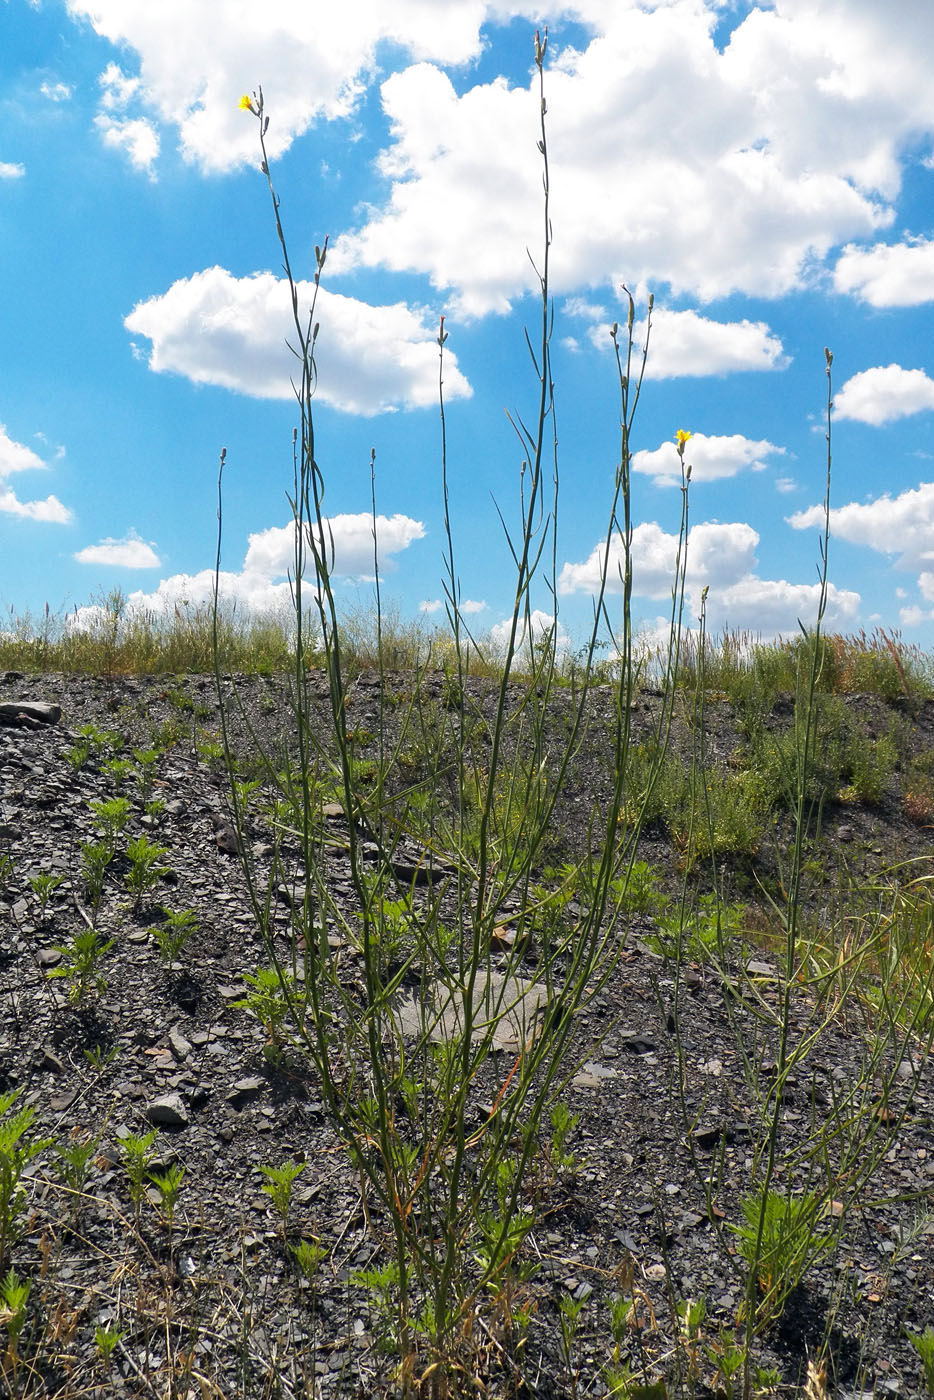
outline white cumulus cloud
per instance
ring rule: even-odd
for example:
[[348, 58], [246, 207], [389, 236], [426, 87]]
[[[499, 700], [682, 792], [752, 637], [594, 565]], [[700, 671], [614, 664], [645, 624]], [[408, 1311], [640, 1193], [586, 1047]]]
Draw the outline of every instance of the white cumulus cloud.
[[[931, 33], [908, 0], [900, 0], [898, 18], [860, 7], [777, 0], [773, 11], [754, 9], [737, 25], [726, 48], [719, 52], [711, 35], [721, 7], [684, 0], [649, 7], [622, 2], [612, 6], [587, 6], [594, 36], [580, 51], [566, 50], [548, 74], [553, 289], [560, 295], [623, 281], [632, 288], [663, 285], [709, 300], [737, 291], [772, 296], [799, 288], [835, 245], [872, 237], [891, 224], [901, 177], [900, 153], [907, 137], [934, 122], [934, 82], [921, 57]], [[539, 106], [535, 84], [512, 87], [502, 78], [461, 91], [434, 63], [421, 62], [389, 76], [380, 89], [392, 136], [380, 166], [392, 186], [387, 200], [334, 245], [337, 266], [363, 265], [427, 272], [463, 312], [498, 311], [535, 284], [524, 250], [540, 244], [540, 172], [535, 157]]]
[[25, 165], [21, 163], [0, 161], [0, 180], [7, 179], [16, 179], [24, 177], [26, 172]]
[[65, 524], [72, 520], [72, 512], [53, 494], [42, 500], [22, 501], [6, 480], [9, 475], [22, 471], [46, 469], [46, 463], [31, 449], [11, 438], [4, 425], [0, 422], [0, 512], [40, 522]]
[[[374, 574], [373, 518], [367, 513], [345, 513], [330, 517], [326, 523], [323, 542], [326, 551], [334, 550], [333, 574], [369, 578]], [[250, 535], [243, 567], [244, 572], [272, 578], [282, 578], [294, 569], [295, 526], [290, 523], [282, 527], [271, 527]], [[380, 572], [393, 572], [397, 566], [394, 556], [425, 535], [423, 523], [402, 514], [390, 516], [376, 515], [376, 530]]]
[[[934, 568], [934, 482], [926, 482], [893, 497], [887, 494], [865, 503], [855, 502], [831, 509], [831, 531], [833, 536], [896, 558], [896, 567], [921, 574]], [[797, 529], [823, 526], [824, 506], [814, 505], [789, 517], [787, 523]]]
[[95, 117], [95, 124], [106, 146], [125, 152], [134, 167], [151, 175], [160, 149], [159, 135], [151, 123], [144, 118], [128, 119], [115, 119], [104, 112]]
[[[748, 575], [755, 564], [755, 552], [759, 539], [757, 532], [745, 522], [722, 523], [706, 522], [692, 526], [688, 538], [688, 584], [697, 591], [707, 584], [725, 587]], [[663, 530], [657, 522], [642, 522], [634, 528], [632, 536], [633, 591], [640, 596], [657, 599], [669, 596], [675, 579], [678, 538]], [[581, 592], [593, 593], [597, 591], [606, 550], [606, 541], [597, 544], [583, 563], [564, 563], [559, 576], [558, 591], [564, 595]], [[621, 577], [624, 555], [620, 536], [613, 536], [607, 562], [608, 592], [622, 592]]]
[[95, 125], [105, 145], [126, 154], [134, 167], [154, 178], [154, 167], [160, 151], [160, 139], [158, 131], [149, 116], [140, 111], [133, 115], [128, 112], [131, 106], [139, 107], [142, 94], [142, 82], [138, 76], [127, 75], [117, 63], [111, 61], [98, 79], [101, 91], [100, 111], [95, 118]]
[[[934, 125], [930, 13], [918, 0], [780, 0], [739, 13], [728, 42], [718, 47], [714, 35], [727, 7], [715, 0], [563, 0], [550, 14], [583, 22], [579, 49], [553, 47], [547, 80], [552, 184], [554, 290], [567, 293], [614, 284], [669, 286], [708, 300], [736, 291], [773, 296], [801, 286], [835, 247], [857, 247], [891, 225], [907, 153]], [[468, 64], [495, 40], [490, 28], [520, 16], [537, 24], [540, 10], [529, 0], [359, 0], [340, 6], [310, 6], [303, 0], [226, 0], [223, 24], [212, 0], [66, 0], [70, 14], [112, 42], [120, 58], [105, 69], [104, 99], [135, 108], [125, 119], [173, 127], [184, 158], [215, 174], [257, 160], [255, 120], [237, 109], [238, 97], [264, 80], [273, 157], [318, 121], [351, 118], [368, 87], [394, 63], [380, 90], [391, 137], [379, 164], [391, 187], [383, 205], [363, 211], [361, 224], [334, 245], [344, 265], [384, 266], [427, 273], [461, 310], [496, 311], [534, 284], [524, 249], [538, 247], [541, 221], [537, 94], [533, 83], [511, 87], [505, 77], [455, 87], [445, 69]], [[114, 126], [110, 138], [132, 144], [132, 134]], [[134, 148], [141, 164], [147, 147], [141, 130]]]
[[835, 397], [834, 404], [836, 416], [840, 419], [851, 419], [878, 426], [934, 407], [934, 380], [921, 369], [906, 369], [895, 363], [885, 366], [877, 366], [856, 374], [845, 383]]
[[[254, 616], [275, 616], [287, 623], [293, 612], [293, 595], [289, 577], [294, 561], [294, 523], [251, 533], [241, 569], [220, 571], [218, 595], [224, 606]], [[128, 595], [126, 615], [147, 614], [162, 616], [176, 609], [183, 613], [212, 606], [214, 596], [215, 570], [207, 567], [193, 574], [177, 573], [161, 580], [153, 591], [136, 590]], [[336, 515], [325, 522], [327, 547], [334, 541], [334, 579], [365, 579], [372, 574], [372, 519], [367, 513]], [[399, 514], [392, 517], [376, 517], [381, 569], [391, 572], [396, 566], [395, 556], [425, 534], [421, 523]], [[96, 626], [100, 609], [92, 605], [76, 610], [73, 625], [79, 628]], [[306, 560], [306, 600], [312, 602], [313, 566]]]
[[[318, 118], [335, 119], [351, 115], [376, 67], [378, 46], [386, 40], [412, 57], [458, 64], [476, 57], [480, 51], [480, 29], [487, 7], [482, 0], [395, 0], [391, 5], [375, 0], [356, 0], [344, 5], [310, 5], [304, 0], [269, 0], [260, 8], [246, 0], [225, 0], [222, 19], [213, 0], [89, 0], [67, 0], [71, 15], [87, 20], [119, 49], [133, 48], [139, 57], [139, 95], [162, 122], [177, 126], [182, 155], [208, 172], [219, 172], [256, 160], [256, 125], [237, 109], [238, 98], [261, 82], [274, 117], [268, 137], [272, 155], [282, 152]], [[498, 5], [507, 13], [529, 7]]]
[[919, 238], [911, 241], [892, 244], [876, 244], [866, 249], [851, 244], [845, 247], [834, 269], [834, 287], [841, 292], [851, 294], [875, 307], [892, 307], [915, 306], [934, 300], [934, 240]]
[[[653, 312], [646, 372], [646, 379], [663, 379], [681, 376], [708, 376], [747, 371], [783, 370], [789, 363], [781, 342], [764, 322], [719, 322], [691, 310], [676, 311], [658, 308]], [[605, 350], [609, 343], [610, 322], [589, 327], [588, 335], [597, 349]], [[634, 343], [640, 347], [645, 344], [646, 324], [644, 320], [635, 328]]]
[[108, 537], [94, 545], [87, 546], [75, 553], [74, 557], [76, 561], [83, 564], [111, 566], [132, 569], [146, 569], [159, 567], [161, 561], [152, 543], [148, 543], [141, 539], [135, 531], [131, 530], [123, 539], [117, 539]]
[[[544, 639], [548, 634], [553, 633], [554, 643], [559, 654], [566, 652], [571, 642], [570, 636], [560, 621], [556, 621], [554, 615], [539, 609], [535, 609], [530, 612], [527, 626], [526, 621], [520, 618], [516, 634], [515, 647], [519, 653], [529, 644], [533, 646]], [[497, 652], [504, 651], [509, 641], [513, 625], [513, 618], [507, 617], [492, 626], [489, 635], [490, 641]]]
[[[165, 293], [138, 304], [124, 322], [128, 330], [152, 341], [149, 365], [154, 371], [180, 373], [197, 383], [211, 383], [256, 397], [291, 399], [296, 362], [285, 341], [294, 339], [288, 283], [268, 272], [240, 279], [218, 266], [175, 282]], [[400, 303], [378, 307], [321, 287], [314, 312], [320, 327], [317, 345], [317, 399], [336, 408], [366, 416], [401, 408], [414, 408], [437, 404], [438, 353], [436, 324], [428, 325], [425, 314]], [[469, 397], [472, 391], [451, 352], [445, 360], [445, 394], [450, 399]], [[302, 309], [310, 305], [314, 284], [301, 282], [297, 288]]]
[[[767, 466], [769, 458], [784, 455], [784, 449], [764, 440], [751, 440], [739, 434], [717, 436], [694, 433], [686, 445], [684, 461], [692, 467], [691, 483], [730, 478], [745, 470], [762, 471]], [[681, 464], [674, 441], [662, 444], [654, 450], [640, 450], [633, 455], [632, 470], [650, 476], [656, 485], [681, 485]]]
[[[759, 534], [745, 522], [704, 522], [691, 528], [688, 538], [686, 597], [689, 615], [699, 613], [702, 589], [708, 587], [707, 616], [711, 628], [740, 628], [768, 637], [795, 630], [799, 619], [808, 626], [816, 619], [820, 586], [762, 578], [754, 572]], [[656, 600], [670, 597], [675, 578], [678, 540], [655, 522], [646, 522], [633, 529], [633, 595]], [[606, 543], [598, 544], [582, 564], [565, 563], [559, 577], [558, 589], [561, 594], [597, 591]], [[845, 626], [859, 616], [860, 597], [857, 593], [830, 586], [826, 620], [829, 626]], [[621, 593], [622, 545], [618, 538], [614, 540], [609, 555], [608, 592]]]
[[72, 86], [61, 81], [53, 82], [43, 81], [40, 86], [40, 94], [51, 102], [58, 103], [70, 100], [73, 94]]
[[42, 500], [21, 501], [12, 489], [0, 484], [0, 512], [39, 522], [65, 524], [72, 520], [72, 512], [53, 494]]

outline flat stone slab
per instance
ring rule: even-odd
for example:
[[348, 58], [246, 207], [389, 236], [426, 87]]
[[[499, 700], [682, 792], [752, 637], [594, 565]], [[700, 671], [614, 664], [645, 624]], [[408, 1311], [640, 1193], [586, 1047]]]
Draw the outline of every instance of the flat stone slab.
[[0, 702], [0, 725], [11, 727], [34, 727], [39, 724], [56, 724], [60, 720], [62, 711], [60, 706], [52, 703], [20, 701], [21, 702]]
[[[492, 1035], [493, 1048], [502, 1052], [517, 1051], [537, 1034], [549, 996], [547, 988], [540, 984], [490, 971], [477, 976], [472, 999], [472, 1041], [476, 1042], [488, 1032], [491, 1022], [496, 1022]], [[397, 1006], [403, 1034], [414, 1038], [426, 1035], [434, 1043], [443, 1043], [461, 1034], [464, 1008], [464, 995], [436, 983], [424, 1003], [413, 994], [404, 998]]]

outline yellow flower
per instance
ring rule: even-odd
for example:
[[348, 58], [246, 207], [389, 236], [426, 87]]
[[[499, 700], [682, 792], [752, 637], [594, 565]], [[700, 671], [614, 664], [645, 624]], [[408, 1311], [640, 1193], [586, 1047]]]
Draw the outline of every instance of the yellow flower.
[[252, 99], [248, 94], [244, 94], [241, 98], [238, 105], [240, 110], [253, 110], [253, 105]]
[[680, 429], [675, 433], [675, 438], [679, 451], [683, 451], [684, 447], [693, 435], [690, 431]]

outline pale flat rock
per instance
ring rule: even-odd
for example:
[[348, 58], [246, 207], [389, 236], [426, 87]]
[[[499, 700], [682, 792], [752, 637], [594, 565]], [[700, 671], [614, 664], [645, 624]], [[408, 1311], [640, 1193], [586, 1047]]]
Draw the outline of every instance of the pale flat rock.
[[600, 1087], [604, 1081], [611, 1080], [617, 1077], [618, 1070], [593, 1061], [588, 1061], [583, 1065], [581, 1070], [574, 1076], [571, 1082], [574, 1087], [595, 1089]]
[[[542, 1013], [548, 1002], [548, 991], [545, 985], [491, 971], [478, 976], [473, 995], [473, 1042], [486, 1033], [491, 1021], [498, 1021], [493, 1034], [493, 1048], [505, 1052], [517, 1050], [538, 1032]], [[413, 993], [397, 1004], [403, 1034], [414, 1037], [427, 1033], [432, 1043], [442, 1043], [457, 1035], [462, 1024], [463, 995], [436, 983], [430, 1001], [421, 1003]]]
[[179, 1127], [186, 1126], [190, 1122], [188, 1112], [180, 1094], [176, 1093], [171, 1093], [151, 1101], [147, 1106], [145, 1112], [147, 1119], [154, 1125]]

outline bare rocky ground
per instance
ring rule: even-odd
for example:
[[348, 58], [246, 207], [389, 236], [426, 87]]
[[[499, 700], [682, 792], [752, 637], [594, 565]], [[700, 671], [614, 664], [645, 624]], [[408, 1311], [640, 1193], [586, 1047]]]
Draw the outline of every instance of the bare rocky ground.
[[[220, 725], [213, 680], [195, 677], [135, 679], [0, 676], [0, 703], [46, 702], [62, 707], [57, 723], [8, 723], [0, 729], [0, 855], [10, 858], [0, 889], [0, 1090], [35, 1112], [29, 1134], [67, 1144], [95, 1143], [80, 1195], [67, 1191], [49, 1149], [25, 1169], [27, 1204], [11, 1264], [32, 1286], [16, 1367], [8, 1347], [0, 1395], [213, 1397], [371, 1395], [392, 1391], [392, 1360], [378, 1344], [378, 1318], [352, 1274], [380, 1262], [380, 1220], [368, 1217], [311, 1075], [273, 1069], [263, 1055], [264, 1031], [237, 1003], [264, 957], [229, 822], [226, 777], [203, 743]], [[747, 1190], [758, 1117], [741, 1052], [760, 1025], [732, 983], [703, 962], [686, 962], [676, 991], [674, 965], [651, 948], [652, 919], [631, 918], [618, 967], [581, 1018], [575, 1069], [564, 1098], [579, 1120], [568, 1144], [575, 1167], [538, 1175], [538, 1222], [524, 1252], [537, 1266], [524, 1299], [533, 1308], [519, 1375], [494, 1316], [477, 1323], [476, 1368], [490, 1395], [601, 1396], [612, 1349], [608, 1305], [620, 1293], [635, 1300], [621, 1352], [644, 1382], [667, 1375], [670, 1388], [631, 1393], [729, 1395], [715, 1361], [735, 1325], [744, 1290], [729, 1223], [740, 1220], [739, 1197]], [[807, 1359], [824, 1354], [830, 1394], [850, 1399], [924, 1394], [919, 1358], [904, 1335], [934, 1322], [934, 1081], [921, 1052], [904, 1058], [887, 1105], [865, 1101], [886, 1140], [874, 1181], [849, 1208], [840, 1241], [809, 1272], [779, 1321], [757, 1341], [757, 1360], [781, 1376], [772, 1394], [801, 1394]], [[97, 839], [90, 804], [120, 794], [133, 804], [126, 838], [145, 834], [167, 849], [160, 886], [134, 909], [119, 854], [109, 868], [95, 925], [114, 944], [100, 967], [106, 983], [78, 1008], [69, 1003], [59, 947], [91, 925], [79, 847]], [[866, 878], [895, 859], [927, 859], [929, 832], [906, 820], [897, 783], [878, 806], [826, 810], [816, 884], [831, 890], [841, 868]], [[784, 1142], [803, 1136], [863, 1069], [864, 1022], [852, 1012], [832, 1019], [800, 1080], [786, 1093]], [[612, 696], [597, 692], [594, 723], [562, 795], [550, 858], [580, 850], [591, 799], [607, 791], [605, 737]], [[171, 1231], [152, 1186], [135, 1229], [121, 1142], [155, 1128], [155, 1170], [185, 1169]], [[260, 1164], [305, 1163], [293, 1189], [289, 1237], [319, 1240], [326, 1254], [313, 1286], [303, 1281], [285, 1249]], [[750, 928], [764, 929], [755, 877], [774, 890], [789, 834], [777, 826], [755, 860], [724, 871], [729, 898], [745, 907]], [[117, 782], [93, 751], [80, 766], [72, 758], [88, 724], [120, 734], [125, 755], [155, 746], [151, 792], [131, 774]], [[248, 716], [267, 740], [290, 735], [283, 680], [250, 676], [237, 684]], [[197, 925], [173, 968], [161, 960], [153, 931], [163, 908], [196, 911]], [[712, 761], [725, 763], [740, 742], [728, 704], [712, 701], [706, 716]], [[678, 890], [678, 854], [662, 825], [648, 831], [642, 854]], [[780, 996], [773, 957], [766, 942], [746, 980], [768, 1009]], [[704, 1298], [707, 1316], [692, 1341], [676, 1347], [679, 1304]], [[351, 720], [366, 727], [376, 716], [375, 677], [362, 676], [353, 693]], [[568, 1297], [584, 1302], [568, 1357], [560, 1345], [559, 1302]], [[909, 721], [916, 750], [934, 746], [934, 708], [928, 703]], [[246, 833], [260, 869], [271, 847], [259, 814]], [[351, 901], [352, 889], [338, 851], [328, 874], [339, 899]], [[94, 1341], [98, 1327], [122, 1332], [108, 1362]], [[870, 725], [884, 722], [886, 706], [856, 699]], [[34, 880], [44, 873], [58, 878], [44, 910]], [[648, 724], [659, 699], [638, 701], [633, 724]], [[753, 1052], [766, 1075], [770, 1045], [760, 1030]], [[234, 719], [234, 748], [248, 747], [247, 731]], [[719, 1184], [709, 1200], [702, 1181], [713, 1174]], [[798, 1019], [814, 1009], [803, 994]]]

